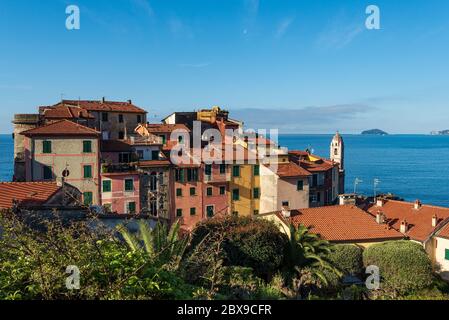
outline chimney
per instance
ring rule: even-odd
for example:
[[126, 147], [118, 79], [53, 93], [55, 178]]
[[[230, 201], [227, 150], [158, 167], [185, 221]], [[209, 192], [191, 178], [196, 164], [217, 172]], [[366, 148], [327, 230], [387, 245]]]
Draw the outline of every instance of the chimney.
[[420, 201], [421, 200], [416, 200], [414, 204], [414, 208], [415, 210], [419, 210], [421, 208], [422, 204]]
[[290, 218], [291, 214], [290, 208], [287, 206], [282, 206], [281, 212], [283, 216], [283, 217], [288, 218]]
[[130, 99], [126, 101], [129, 103], [127, 104], [132, 104], [132, 100]]
[[102, 103], [105, 103], [105, 97], [102, 97]]
[[381, 198], [376, 198], [376, 206], [378, 207], [382, 207], [384, 203], [384, 200]]
[[400, 228], [400, 232], [404, 234], [407, 233], [408, 229], [408, 225], [406, 221], [407, 220], [403, 220], [401, 223]]
[[438, 223], [438, 218], [436, 214], [434, 216], [433, 214], [432, 221], [432, 227], [436, 227]]
[[377, 211], [376, 217], [376, 221], [378, 224], [382, 224], [386, 221], [385, 220], [384, 218], [385, 218], [383, 213], [379, 210], [380, 211]]

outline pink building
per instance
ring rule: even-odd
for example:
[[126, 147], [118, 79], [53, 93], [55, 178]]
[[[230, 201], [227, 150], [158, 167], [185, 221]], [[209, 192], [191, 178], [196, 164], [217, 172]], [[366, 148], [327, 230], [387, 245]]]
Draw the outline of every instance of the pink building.
[[103, 172], [101, 175], [101, 181], [102, 193], [101, 191], [102, 204], [109, 212], [121, 214], [132, 214], [140, 212], [140, 189], [139, 176], [138, 172], [132, 171], [126, 172]]
[[228, 188], [230, 177], [230, 170], [228, 165], [224, 164], [218, 164], [214, 163], [209, 165], [203, 163], [201, 169], [203, 172], [203, 208], [205, 217], [209, 218], [216, 215], [225, 214], [229, 213]]

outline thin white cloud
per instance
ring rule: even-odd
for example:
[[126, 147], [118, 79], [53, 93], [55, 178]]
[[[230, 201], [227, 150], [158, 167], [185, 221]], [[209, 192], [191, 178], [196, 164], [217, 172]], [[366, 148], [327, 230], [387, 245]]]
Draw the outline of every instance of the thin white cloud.
[[275, 35], [276, 38], [280, 38], [284, 36], [284, 35], [287, 31], [296, 18], [294, 17], [288, 17], [283, 19], [282, 19], [280, 23], [278, 25], [276, 30]]

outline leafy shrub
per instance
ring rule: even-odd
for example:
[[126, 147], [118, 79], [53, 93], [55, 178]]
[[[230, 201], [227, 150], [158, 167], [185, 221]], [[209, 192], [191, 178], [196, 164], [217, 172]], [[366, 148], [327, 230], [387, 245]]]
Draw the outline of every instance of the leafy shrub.
[[257, 276], [264, 278], [268, 278], [277, 271], [281, 267], [284, 257], [284, 253], [285, 247], [288, 241], [287, 236], [280, 232], [278, 228], [272, 222], [260, 219], [254, 219], [242, 217], [232, 217], [218, 218], [218, 217], [201, 223], [195, 228], [193, 237], [191, 250], [193, 249], [200, 243], [208, 240], [208, 235], [219, 233], [224, 233], [224, 241], [223, 245], [224, 257], [224, 265], [229, 266], [239, 266], [252, 268]]
[[327, 257], [330, 262], [345, 275], [360, 275], [363, 270], [363, 252], [361, 248], [354, 245], [339, 244], [334, 246], [332, 251]]
[[409, 241], [390, 241], [374, 245], [366, 249], [363, 254], [363, 259], [365, 266], [374, 265], [379, 267], [381, 279], [381, 289], [392, 291], [394, 295], [399, 294], [408, 294], [429, 287], [432, 283], [433, 277], [431, 263], [426, 253], [420, 244]]

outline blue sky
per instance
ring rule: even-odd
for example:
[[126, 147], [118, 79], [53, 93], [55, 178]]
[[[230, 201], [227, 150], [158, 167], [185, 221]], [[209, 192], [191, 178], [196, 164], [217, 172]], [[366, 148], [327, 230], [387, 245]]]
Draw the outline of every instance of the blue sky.
[[[449, 0], [390, 0], [386, 1], [324, 0], [81, 0], [0, 0], [0, 133], [10, 133], [13, 113], [34, 113], [37, 106], [57, 103], [62, 95], [66, 98], [125, 100], [132, 99], [134, 103], [148, 110], [151, 121], [157, 121], [174, 110], [184, 111], [218, 105], [230, 110], [233, 117], [242, 119], [248, 127], [279, 128], [281, 132], [328, 133], [338, 130], [350, 134], [377, 127], [393, 133], [422, 133], [449, 128]], [[81, 13], [81, 29], [70, 31], [65, 28], [65, 7], [70, 4], [78, 5]], [[381, 15], [381, 30], [365, 29], [365, 8], [371, 4], [378, 5]]]

